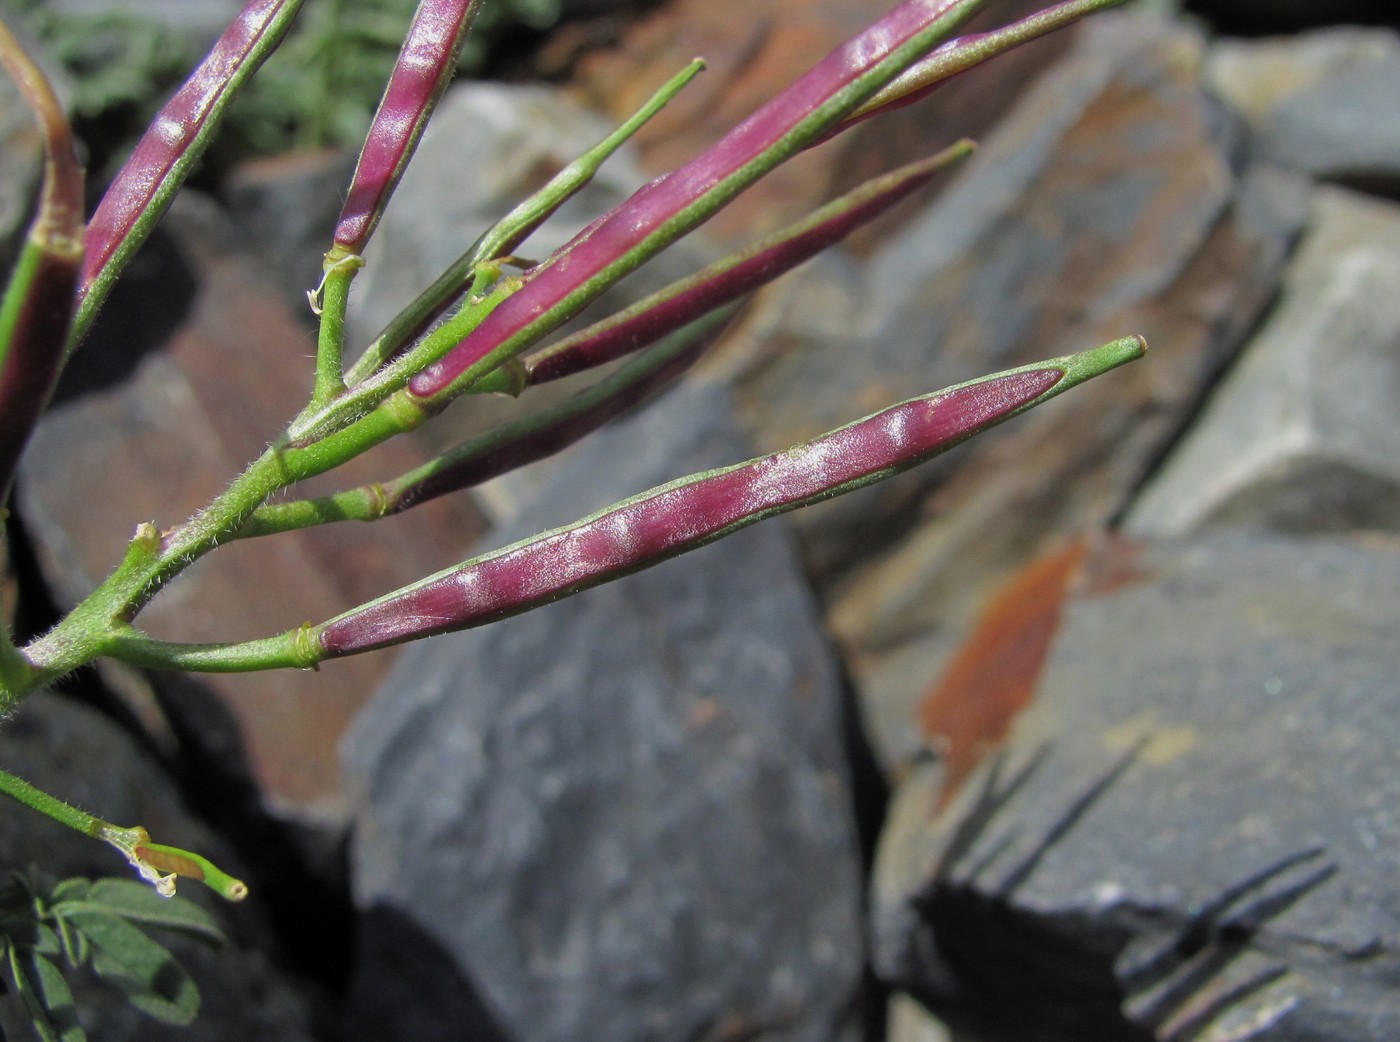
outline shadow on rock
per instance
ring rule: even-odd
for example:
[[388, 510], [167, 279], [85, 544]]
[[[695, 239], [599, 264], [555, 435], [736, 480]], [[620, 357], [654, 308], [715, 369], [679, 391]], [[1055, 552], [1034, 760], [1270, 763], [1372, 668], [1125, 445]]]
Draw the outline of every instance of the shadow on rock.
[[[343, 1038], [348, 1042], [393, 1042], [407, 1039], [416, 1042], [453, 1042], [465, 1038], [478, 1042], [515, 1042], [488, 1009], [475, 984], [460, 970], [452, 956], [408, 917], [390, 907], [378, 903], [365, 911], [360, 922], [360, 940], [355, 985], [348, 1009]], [[393, 973], [383, 973], [386, 966], [393, 966]], [[395, 986], [412, 980], [412, 987]]]
[[1120, 903], [1105, 895], [1105, 914], [1098, 917], [1042, 911], [1016, 899], [1017, 892], [1133, 764], [1144, 745], [1140, 742], [1070, 804], [1024, 855], [994, 873], [993, 867], [1015, 843], [1015, 827], [992, 832], [1000, 812], [1033, 778], [1047, 758], [1044, 747], [1004, 783], [1000, 761], [989, 771], [980, 793], [953, 828], [942, 859], [924, 891], [911, 898], [919, 923], [912, 937], [908, 979], [897, 983], [972, 1038], [1057, 1042], [1091, 1038], [1108, 1042], [1188, 1042], [1290, 972], [1287, 961], [1270, 956], [1262, 934], [1270, 923], [1336, 874], [1321, 849], [1306, 849], [1283, 858], [1225, 888], [1186, 916]]

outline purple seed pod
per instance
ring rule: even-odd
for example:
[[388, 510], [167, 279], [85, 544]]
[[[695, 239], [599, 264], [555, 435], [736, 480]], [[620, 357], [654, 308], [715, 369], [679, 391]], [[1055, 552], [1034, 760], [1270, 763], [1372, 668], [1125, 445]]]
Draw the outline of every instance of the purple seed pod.
[[[250, 0], [194, 72], [162, 108], [106, 192], [88, 226], [80, 293], [83, 298], [105, 296], [105, 288], [138, 247], [186, 176], [207, 141], [221, 112], [237, 89], [275, 47], [300, 8], [303, 0]], [[100, 299], [83, 308], [89, 322]]]
[[841, 96], [859, 78], [873, 91], [879, 87], [872, 79], [905, 44], [944, 29], [949, 32], [979, 5], [981, 0], [909, 0], [841, 46], [691, 162], [649, 183], [530, 273], [524, 284], [445, 357], [424, 369], [408, 383], [412, 395], [425, 398], [444, 393], [476, 362], [537, 338], [564, 321], [608, 285], [695, 226], [780, 161], [822, 134], [864, 98]]
[[44, 143], [44, 162], [40, 197], [35, 215], [0, 301], [0, 513], [4, 506], [20, 455], [39, 417], [51, 397], [63, 367], [66, 342], [75, 306], [75, 290], [82, 261], [83, 207], [83, 173], [67, 118], [46, 77], [25, 53], [4, 24], [0, 22], [0, 63], [10, 73], [40, 126]]
[[335, 245], [346, 254], [361, 254], [415, 149], [435, 105], [452, 78], [461, 49], [482, 0], [421, 0], [365, 141], [334, 235]]
[[970, 154], [975, 146], [965, 140], [934, 156], [869, 181], [797, 223], [604, 320], [524, 358], [528, 384], [544, 383], [601, 365], [646, 346], [713, 309], [748, 294], [845, 238], [924, 184], [941, 168]]
[[859, 108], [836, 131], [843, 130], [874, 115], [900, 108], [920, 100], [951, 79], [999, 54], [1067, 26], [1095, 12], [1121, 4], [1126, 0], [1064, 0], [1059, 3], [996, 30], [962, 36], [948, 41], [902, 73]]
[[[382, 483], [386, 514], [399, 513], [431, 499], [477, 485], [552, 455], [577, 442], [612, 419], [646, 401], [686, 372], [724, 332], [738, 305], [709, 311], [688, 328], [676, 332], [674, 341], [658, 345], [653, 356], [642, 357], [574, 397], [543, 411], [544, 418], [529, 417], [498, 432], [493, 444], [476, 451], [449, 454], [438, 464], [423, 469], [428, 473]], [[491, 434], [478, 440], [484, 444]]]
[[1132, 336], [1077, 355], [1006, 372], [901, 403], [784, 452], [689, 477], [664, 485], [567, 526], [523, 541], [441, 573], [348, 612], [314, 629], [314, 637], [325, 657], [340, 656], [491, 622], [616, 578], [708, 543], [747, 525], [898, 473], [1080, 382], [1143, 354], [1145, 344]]

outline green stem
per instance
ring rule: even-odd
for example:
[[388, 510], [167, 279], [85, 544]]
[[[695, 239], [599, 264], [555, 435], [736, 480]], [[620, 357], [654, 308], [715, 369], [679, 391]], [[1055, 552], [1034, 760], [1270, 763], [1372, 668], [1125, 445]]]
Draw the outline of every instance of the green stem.
[[114, 828], [110, 824], [47, 793], [21, 778], [4, 770], [0, 770], [0, 792], [26, 806], [68, 827], [91, 837], [98, 838], [104, 828]]
[[349, 370], [345, 381], [353, 387], [370, 378], [474, 278], [480, 265], [505, 256], [561, 205], [589, 183], [603, 163], [684, 88], [706, 66], [697, 58], [659, 89], [634, 115], [592, 148], [567, 165], [545, 185], [485, 233], [389, 324]]
[[683, 372], [736, 311], [738, 306], [732, 304], [710, 313], [635, 357], [583, 391], [498, 426], [393, 479], [314, 498], [264, 505], [231, 538], [255, 538], [338, 521], [375, 521], [435, 497], [474, 485], [554, 453], [578, 440], [626, 408], [634, 406]]
[[[476, 284], [458, 313], [427, 336], [413, 348], [362, 382], [356, 384], [322, 407], [312, 403], [288, 428], [287, 437], [294, 446], [305, 447], [333, 436], [383, 404], [392, 395], [400, 391], [417, 372], [448, 353], [504, 300], [519, 289], [522, 283], [518, 276], [502, 277], [483, 297], [475, 295]], [[477, 268], [480, 281], [486, 282], [500, 270], [492, 265], [481, 265]]]
[[247, 893], [247, 887], [200, 855], [174, 847], [151, 843], [147, 831], [139, 826], [128, 828], [117, 826], [65, 802], [11, 773], [0, 769], [0, 792], [59, 823], [92, 838], [101, 840], [116, 848], [140, 874], [167, 897], [174, 893], [174, 876], [181, 875], [202, 881], [229, 900], [241, 900]]
[[313, 669], [324, 655], [315, 644], [314, 633], [308, 625], [273, 636], [234, 644], [186, 644], [155, 639], [133, 627], [127, 627], [114, 634], [105, 653], [108, 657], [134, 665], [152, 669], [216, 673], [250, 672], [281, 668]]
[[343, 353], [345, 334], [345, 320], [351, 283], [365, 262], [359, 255], [346, 253], [337, 246], [326, 254], [322, 284], [313, 296], [313, 306], [319, 309], [320, 318], [314, 390], [311, 403], [314, 407], [326, 405], [345, 390], [343, 375]]
[[420, 425], [429, 414], [406, 394], [399, 394], [342, 431], [304, 448], [273, 445], [205, 509], [163, 539], [150, 524], [140, 526], [122, 562], [103, 583], [54, 628], [23, 650], [29, 672], [26, 684], [6, 697], [12, 706], [29, 691], [103, 655], [116, 654], [131, 645], [129, 624], [152, 598], [179, 573], [241, 527], [250, 515], [279, 489], [335, 468], [386, 439]]

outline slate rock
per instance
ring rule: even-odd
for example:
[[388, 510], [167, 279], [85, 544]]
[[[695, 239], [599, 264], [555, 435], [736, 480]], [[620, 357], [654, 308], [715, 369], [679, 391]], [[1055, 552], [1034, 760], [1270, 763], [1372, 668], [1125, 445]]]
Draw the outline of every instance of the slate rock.
[[1145, 549], [1137, 582], [1073, 604], [1035, 701], [1017, 720], [1000, 761], [987, 765], [940, 810], [938, 765], [927, 763], [900, 788], [877, 857], [873, 916], [876, 971], [979, 1039], [1211, 1040], [1372, 1042], [1400, 1032], [1399, 820], [1393, 811], [1400, 793], [1390, 725], [1400, 707], [1394, 620], [1400, 608], [1400, 544], [1393, 538], [1300, 538], [1235, 531]]
[[[248, 878], [245, 865], [222, 838], [214, 835], [185, 808], [176, 785], [127, 733], [101, 714], [59, 695], [43, 693], [30, 697], [0, 729], [0, 763], [33, 784], [119, 825], [144, 825], [155, 839], [198, 851], [237, 876]], [[70, 977], [88, 1036], [106, 1042], [183, 1040], [187, 1042], [237, 1042], [255, 1037], [292, 1041], [312, 1039], [313, 1002], [293, 988], [285, 971], [273, 961], [278, 947], [254, 883], [254, 893], [245, 903], [230, 906], [191, 880], [182, 881], [178, 892], [211, 912], [233, 943], [219, 952], [163, 934], [162, 939], [196, 980], [202, 1000], [200, 1016], [191, 1027], [166, 1026], [135, 1011], [116, 987], [96, 981], [86, 970]], [[116, 851], [6, 799], [0, 801], [0, 848], [6, 853], [0, 871], [25, 870], [32, 864], [58, 879], [74, 876], [135, 878]]]
[[860, 267], [848, 258], [827, 255], [762, 302], [724, 361], [748, 357], [737, 378], [745, 417], [762, 445], [782, 445], [909, 394], [1139, 332], [1149, 340], [1149, 355], [896, 480], [799, 515], [804, 551], [862, 699], [862, 715], [889, 736], [914, 727], [905, 707], [933, 682], [954, 636], [1011, 570], [1072, 533], [1095, 530], [1120, 511], [1198, 405], [1207, 384], [1238, 348], [1270, 299], [1306, 213], [1307, 181], [1278, 171], [1231, 168], [1234, 134], [1199, 87], [1206, 46], [1198, 35], [1151, 19], [1101, 17], [1090, 22], [1072, 54], [1040, 80], [967, 165], [964, 178]]
[[[768, 523], [661, 566], [529, 614], [409, 648], [346, 739], [345, 764], [359, 791], [352, 845], [353, 889], [363, 920], [351, 1009], [351, 1037], [383, 1039], [639, 1040], [750, 1037], [821, 1041], [845, 1036], [863, 964], [860, 866], [842, 745], [838, 678], [784, 527]], [[598, 433], [563, 457], [540, 496], [501, 541], [570, 520], [668, 478], [744, 456], [722, 392], [682, 387], [636, 418]]]
[[1142, 535], [1179, 536], [1208, 524], [1251, 524], [1293, 531], [1326, 531], [1362, 527], [1394, 530], [1400, 523], [1400, 436], [1394, 421], [1395, 402], [1400, 399], [1400, 283], [1400, 207], [1338, 189], [1318, 191], [1309, 230], [1287, 273], [1280, 301], [1182, 441], [1135, 504], [1126, 526]]
[[1254, 159], [1386, 194], [1400, 190], [1400, 114], [1393, 100], [1400, 95], [1400, 36], [1390, 31], [1343, 28], [1315, 32], [1292, 38], [1219, 42], [1213, 49], [1207, 73], [1211, 89], [1246, 118], [1250, 129], [1250, 146]]
[[[58, 403], [43, 418], [21, 463], [17, 502], [56, 602], [66, 609], [86, 595], [119, 560], [137, 522], [176, 525], [216, 495], [303, 406], [309, 393], [314, 335], [282, 306], [254, 259], [243, 253], [224, 215], [206, 198], [184, 192], [163, 221], [164, 236], [141, 251], [65, 376]], [[463, 499], [442, 499], [378, 525], [329, 525], [272, 539], [231, 542], [196, 564], [142, 613], [139, 625], [163, 639], [201, 642], [252, 639], [325, 618], [460, 559], [483, 527], [479, 514]], [[322, 671], [216, 675], [193, 682], [166, 673], [154, 677], [191, 748], [253, 786], [269, 809], [286, 818], [334, 829], [345, 821], [335, 742], [388, 666], [392, 653], [339, 662]], [[323, 492], [392, 476], [424, 462], [424, 450], [400, 439], [314, 487]]]

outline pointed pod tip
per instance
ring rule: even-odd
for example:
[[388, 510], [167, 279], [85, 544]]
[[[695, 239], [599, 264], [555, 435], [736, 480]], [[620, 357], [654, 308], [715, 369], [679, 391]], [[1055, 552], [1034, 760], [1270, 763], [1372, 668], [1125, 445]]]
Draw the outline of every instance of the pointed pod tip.
[[1066, 387], [1082, 382], [1144, 356], [1147, 350], [1146, 340], [1141, 335], [1133, 334], [1059, 360], [1058, 365], [1063, 369], [1067, 382]]

